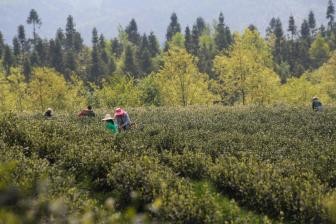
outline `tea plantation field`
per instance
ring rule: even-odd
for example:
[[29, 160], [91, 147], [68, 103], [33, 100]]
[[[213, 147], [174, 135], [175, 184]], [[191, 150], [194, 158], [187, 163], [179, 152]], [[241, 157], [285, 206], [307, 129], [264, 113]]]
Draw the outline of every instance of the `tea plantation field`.
[[330, 108], [322, 113], [315, 113], [306, 108], [235, 108], [213, 107], [189, 107], [185, 108], [137, 108], [128, 110], [132, 120], [137, 122], [137, 128], [115, 136], [107, 132], [101, 120], [104, 114], [111, 111], [101, 111], [96, 119], [79, 119], [73, 114], [57, 114], [53, 120], [45, 120], [41, 115], [23, 114], [1, 114], [0, 122], [0, 223], [205, 223], [336, 223], [336, 109]]

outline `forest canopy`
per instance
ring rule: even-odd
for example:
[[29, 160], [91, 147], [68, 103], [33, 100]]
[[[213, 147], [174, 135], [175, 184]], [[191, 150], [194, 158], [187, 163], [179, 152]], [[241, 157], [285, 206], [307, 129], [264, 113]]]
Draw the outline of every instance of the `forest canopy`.
[[201, 17], [196, 18], [195, 23], [181, 28], [177, 13], [172, 13], [167, 29], [165, 43], [161, 46], [154, 32], [140, 33], [136, 20], [132, 19], [126, 27], [119, 27], [119, 34], [115, 37], [106, 37], [95, 28], [92, 29], [91, 45], [85, 45], [81, 35], [76, 28], [75, 20], [70, 14], [66, 19], [66, 26], [55, 31], [55, 37], [50, 39], [40, 37], [39, 30], [43, 28], [43, 20], [33, 8], [27, 16], [26, 25], [19, 25], [11, 44], [6, 44], [0, 31], [0, 86], [1, 110], [24, 111], [42, 111], [49, 106], [59, 110], [72, 110], [88, 104], [98, 107], [129, 106], [165, 106], [209, 105], [218, 102], [227, 105], [251, 104], [256, 105], [271, 105], [278, 104], [307, 105], [313, 96], [319, 96], [325, 103], [332, 104], [336, 97], [333, 87], [336, 81], [334, 72], [336, 56], [334, 52], [336, 48], [335, 8], [332, 0], [329, 0], [326, 12], [327, 23], [318, 27], [313, 10], [307, 13], [307, 18], [300, 24], [296, 24], [295, 15], [291, 15], [286, 25], [278, 18], [272, 18], [266, 31], [266, 36], [262, 36], [256, 27], [252, 24], [241, 33], [231, 32], [230, 27], [226, 25], [224, 14], [220, 13], [215, 23], [209, 23]]

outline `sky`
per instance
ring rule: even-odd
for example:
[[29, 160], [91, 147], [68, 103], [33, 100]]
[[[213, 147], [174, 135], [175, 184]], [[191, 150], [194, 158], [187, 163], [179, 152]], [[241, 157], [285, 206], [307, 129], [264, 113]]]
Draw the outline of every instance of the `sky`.
[[38, 11], [43, 23], [41, 27], [38, 31], [42, 37], [54, 37], [56, 30], [60, 27], [65, 28], [66, 17], [71, 14], [74, 18], [77, 28], [82, 34], [86, 43], [90, 42], [92, 28], [97, 26], [98, 32], [102, 33], [109, 39], [117, 35], [119, 26], [125, 27], [133, 17], [136, 19], [140, 33], [153, 31], [161, 41], [164, 41], [166, 29], [169, 23], [171, 13], [176, 11], [183, 30], [187, 24], [192, 26], [197, 17], [202, 16], [209, 24], [213, 24], [220, 12], [224, 13], [226, 23], [234, 31], [241, 31], [251, 24], [256, 25], [261, 33], [263, 34], [269, 22], [272, 17], [281, 17], [285, 29], [287, 28], [288, 16], [294, 15], [299, 26], [303, 19], [307, 17], [310, 10], [314, 10], [319, 24], [325, 21], [325, 13], [328, 0], [214, 0], [100, 0], [0, 0], [0, 30], [4, 35], [7, 42], [10, 42], [17, 31], [17, 26], [21, 24], [25, 25], [29, 36], [32, 28], [28, 26], [25, 21], [32, 7]]

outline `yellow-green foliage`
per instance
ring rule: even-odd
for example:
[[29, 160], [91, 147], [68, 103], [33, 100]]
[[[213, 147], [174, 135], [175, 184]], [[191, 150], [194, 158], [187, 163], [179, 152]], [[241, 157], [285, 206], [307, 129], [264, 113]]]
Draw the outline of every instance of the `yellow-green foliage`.
[[29, 91], [30, 99], [32, 103], [36, 108], [34, 109], [42, 111], [48, 107], [52, 107], [57, 110], [58, 109], [62, 109], [67, 108], [67, 92], [68, 88], [67, 84], [62, 75], [58, 73], [53, 70], [45, 68], [36, 68], [33, 72], [32, 80], [29, 84]]
[[278, 102], [294, 105], [305, 105], [309, 104], [313, 96], [318, 96], [325, 100], [325, 96], [324, 98], [320, 93], [321, 92], [318, 85], [314, 85], [309, 81], [307, 79], [306, 75], [305, 75], [300, 78], [292, 78], [288, 80], [286, 84], [281, 87], [281, 91], [279, 91], [279, 95]]
[[185, 40], [184, 36], [180, 33], [179, 32], [175, 34], [172, 38], [173, 39], [169, 41], [168, 45], [170, 49], [173, 48], [184, 48], [184, 44]]
[[[136, 80], [122, 73], [114, 74], [99, 87], [92, 84], [89, 89], [78, 76], [74, 75], [68, 83], [63, 75], [50, 68], [33, 68], [30, 82], [26, 82], [21, 68], [12, 68], [9, 75], [0, 72], [0, 111], [43, 111], [50, 107], [56, 110], [78, 110], [86, 105], [91, 104], [96, 107], [135, 106], [147, 105], [166, 106], [209, 105], [221, 98], [226, 104], [246, 104], [269, 105], [277, 104], [306, 105], [310, 104], [312, 96], [318, 96], [324, 104], [334, 104], [336, 97], [336, 54], [332, 55], [329, 61], [316, 70], [306, 73], [299, 78], [289, 78], [285, 84], [281, 85], [278, 76], [274, 71], [271, 51], [268, 45], [259, 33], [247, 29], [242, 35], [235, 34], [235, 42], [229, 51], [215, 57], [213, 64], [215, 72], [218, 76], [218, 80], [209, 80], [209, 76], [200, 72], [198, 68], [199, 62], [198, 58], [190, 54], [181, 46], [182, 34], [176, 34], [173, 39], [169, 51], [157, 57], [156, 66], [162, 65], [158, 71], [140, 80]], [[212, 40], [205, 35], [201, 37], [201, 47], [212, 48]]]
[[8, 99], [10, 103], [10, 108], [15, 108], [16, 111], [22, 111], [25, 106], [25, 98], [27, 97], [26, 93], [27, 89], [27, 85], [24, 81], [25, 78], [19, 69], [12, 69], [9, 77], [7, 77], [8, 83], [9, 81], [9, 86], [10, 94], [8, 95]]
[[172, 47], [164, 56], [164, 65], [156, 75], [155, 73], [155, 78], [160, 90], [161, 98], [164, 105], [183, 105], [181, 106], [200, 104], [210, 104], [217, 97], [209, 91], [209, 83], [207, 75], [199, 72], [197, 66], [197, 59], [188, 53], [185, 49], [177, 47]]
[[32, 73], [32, 78], [30, 82], [26, 83], [21, 70], [17, 68], [12, 68], [9, 77], [5, 77], [1, 72], [0, 76], [1, 83], [0, 96], [1, 101], [0, 106], [0, 111], [39, 111], [41, 112], [45, 110], [49, 107], [53, 108], [55, 110], [72, 110], [80, 108], [86, 104], [87, 104], [87, 94], [83, 82], [77, 77], [72, 77], [71, 83], [67, 83], [61, 74], [52, 69], [46, 68], [35, 68]]
[[335, 87], [336, 81], [336, 73], [335, 75], [336, 67], [336, 54], [333, 54], [329, 61], [317, 70], [312, 73], [309, 78], [313, 84], [320, 87], [320, 94], [322, 94], [327, 95], [330, 99], [335, 100], [336, 98], [336, 91]]
[[124, 75], [115, 75], [109, 80], [104, 82], [101, 88], [96, 88], [94, 95], [98, 105], [102, 107], [128, 106], [140, 106], [140, 92], [135, 84], [134, 79], [128, 76]]
[[69, 105], [70, 109], [78, 110], [78, 108], [82, 108], [86, 106], [92, 102], [89, 102], [89, 93], [82, 80], [77, 76], [72, 76], [71, 78], [71, 82], [68, 87], [69, 87], [67, 93], [68, 107]]
[[313, 96], [318, 96], [324, 103], [329, 104], [333, 104], [336, 98], [336, 92], [335, 88], [336, 82], [336, 76], [335, 72], [336, 68], [336, 56], [335, 54], [329, 59], [330, 60], [318, 69], [312, 72], [305, 74], [299, 78], [293, 78], [289, 79], [285, 85], [281, 86], [281, 90], [279, 92], [278, 101], [281, 101], [282, 103], [300, 105], [305, 105], [309, 104]]
[[242, 103], [256, 103], [260, 104], [271, 103], [272, 98], [271, 94], [276, 91], [280, 84], [279, 79], [272, 69], [272, 58], [270, 49], [267, 44], [262, 38], [259, 33], [255, 31], [251, 31], [247, 29], [241, 37], [238, 33], [235, 36], [235, 42], [227, 55], [221, 55], [216, 57], [214, 61], [214, 68], [218, 75], [221, 83], [224, 99], [227, 98], [237, 97], [238, 100], [241, 99]]
[[336, 191], [335, 191], [325, 198], [324, 203], [324, 205], [327, 210], [327, 212], [330, 218], [333, 222], [334, 223], [336, 223]]
[[9, 81], [5, 79], [5, 78], [4, 74], [0, 72], [0, 110], [3, 111], [7, 110], [7, 111], [12, 109], [12, 103], [11, 105], [12, 98], [11, 100], [12, 96], [10, 89], [10, 87], [8, 83]]
[[309, 50], [309, 53], [310, 57], [315, 64], [313, 65], [316, 67], [321, 66], [324, 61], [326, 61], [326, 59], [328, 59], [330, 52], [330, 47], [326, 39], [323, 38], [321, 34], [319, 34], [316, 38], [314, 42], [312, 44]]

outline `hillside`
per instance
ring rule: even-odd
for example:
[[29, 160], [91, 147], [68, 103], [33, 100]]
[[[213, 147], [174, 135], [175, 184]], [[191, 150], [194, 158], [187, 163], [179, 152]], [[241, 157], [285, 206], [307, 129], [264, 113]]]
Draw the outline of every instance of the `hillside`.
[[[152, 30], [163, 40], [170, 15], [174, 10], [178, 15], [179, 19], [183, 27], [194, 22], [197, 16], [201, 16], [210, 23], [217, 18], [220, 11], [224, 13], [226, 19], [226, 23], [230, 26], [232, 30], [238, 31], [251, 24], [255, 24], [263, 33], [270, 19], [274, 16], [280, 16], [284, 24], [287, 24], [287, 19], [291, 13], [295, 15], [298, 22], [308, 15], [309, 10], [313, 10], [319, 23], [324, 20], [327, 3], [327, 0], [285, 0], [281, 1], [271, 0], [237, 0], [233, 1], [225, 0], [211, 0], [207, 1], [201, 0], [173, 0], [169, 1], [159, 0], [126, 1], [108, 0], [87, 1], [73, 0], [57, 0], [53, 1], [39, 0], [7, 0], [5, 1], [0, 1], [0, 31], [3, 32], [7, 42], [11, 42], [11, 39], [16, 32], [18, 24], [25, 24], [26, 18], [31, 8], [35, 8], [42, 19], [43, 24], [39, 32], [44, 37], [53, 37], [56, 29], [59, 27], [64, 27], [66, 18], [70, 14], [74, 16], [78, 29], [83, 35], [86, 42], [90, 41], [91, 31], [94, 26], [108, 37], [116, 36], [118, 24], [124, 26], [129, 22], [131, 18], [135, 18], [141, 32], [148, 32]], [[160, 2], [165, 3], [164, 8]]]

